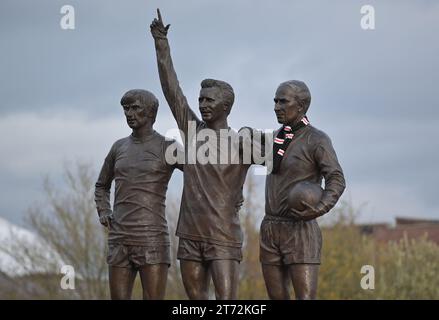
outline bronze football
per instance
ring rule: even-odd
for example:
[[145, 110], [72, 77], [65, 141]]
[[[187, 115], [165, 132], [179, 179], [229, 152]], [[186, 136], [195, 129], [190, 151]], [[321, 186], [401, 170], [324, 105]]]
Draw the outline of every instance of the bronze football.
[[302, 181], [294, 185], [289, 192], [288, 197], [288, 204], [290, 209], [294, 209], [300, 211], [304, 210], [306, 207], [301, 203], [304, 201], [312, 206], [316, 206], [320, 200], [322, 196], [323, 191], [322, 187], [318, 184], [313, 182], [306, 181]]

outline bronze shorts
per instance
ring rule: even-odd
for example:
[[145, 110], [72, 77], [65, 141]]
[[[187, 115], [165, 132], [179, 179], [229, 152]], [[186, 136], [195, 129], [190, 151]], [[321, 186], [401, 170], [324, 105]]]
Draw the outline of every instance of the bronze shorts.
[[234, 247], [218, 245], [205, 242], [186, 239], [180, 238], [178, 247], [177, 258], [181, 260], [189, 260], [203, 262], [214, 260], [236, 260], [240, 262], [242, 259], [242, 253], [240, 247]]
[[120, 244], [109, 244], [108, 250], [107, 261], [108, 265], [117, 267], [130, 268], [138, 268], [145, 265], [156, 264], [161, 264], [161, 263], [170, 265], [170, 250], [169, 245], [145, 246], [135, 246]]
[[306, 221], [294, 221], [286, 219], [280, 220], [270, 219], [266, 216], [262, 222], [260, 233], [260, 262], [263, 264], [282, 265], [299, 264], [320, 264], [321, 260], [322, 235], [316, 220]]

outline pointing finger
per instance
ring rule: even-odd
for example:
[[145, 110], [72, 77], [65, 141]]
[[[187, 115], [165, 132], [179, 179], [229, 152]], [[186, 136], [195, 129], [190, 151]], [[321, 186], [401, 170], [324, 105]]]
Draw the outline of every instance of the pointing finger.
[[158, 9], [157, 7], [157, 14], [159, 21], [163, 22], [162, 21], [162, 17], [160, 11], [159, 7]]

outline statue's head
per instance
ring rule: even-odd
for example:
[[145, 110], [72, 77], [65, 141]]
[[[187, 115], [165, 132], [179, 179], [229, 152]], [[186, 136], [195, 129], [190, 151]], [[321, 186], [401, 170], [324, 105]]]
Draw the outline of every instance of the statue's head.
[[147, 124], [152, 125], [155, 121], [159, 104], [157, 98], [150, 92], [146, 90], [138, 89], [133, 89], [125, 93], [121, 99], [121, 104], [124, 110], [128, 126], [133, 129], [137, 129]]
[[274, 98], [275, 106], [274, 110], [276, 114], [278, 122], [285, 125], [292, 125], [298, 122], [306, 114], [311, 102], [311, 95], [308, 88], [304, 82], [296, 80], [292, 80], [281, 83], [278, 87]]
[[206, 79], [201, 82], [201, 88], [199, 98], [199, 106], [200, 112], [202, 116], [203, 121], [208, 122], [212, 122], [216, 121], [220, 119], [226, 119], [230, 112], [234, 101], [234, 92], [232, 87], [227, 83], [223, 81], [219, 80], [210, 79]]

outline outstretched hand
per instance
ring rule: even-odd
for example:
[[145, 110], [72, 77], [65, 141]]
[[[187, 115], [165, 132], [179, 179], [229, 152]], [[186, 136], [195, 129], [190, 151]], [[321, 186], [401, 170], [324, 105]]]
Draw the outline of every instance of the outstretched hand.
[[151, 32], [152, 35], [154, 39], [166, 38], [170, 24], [166, 25], [166, 28], [164, 25], [161, 14], [159, 9], [157, 9], [157, 18], [154, 19], [150, 26]]

